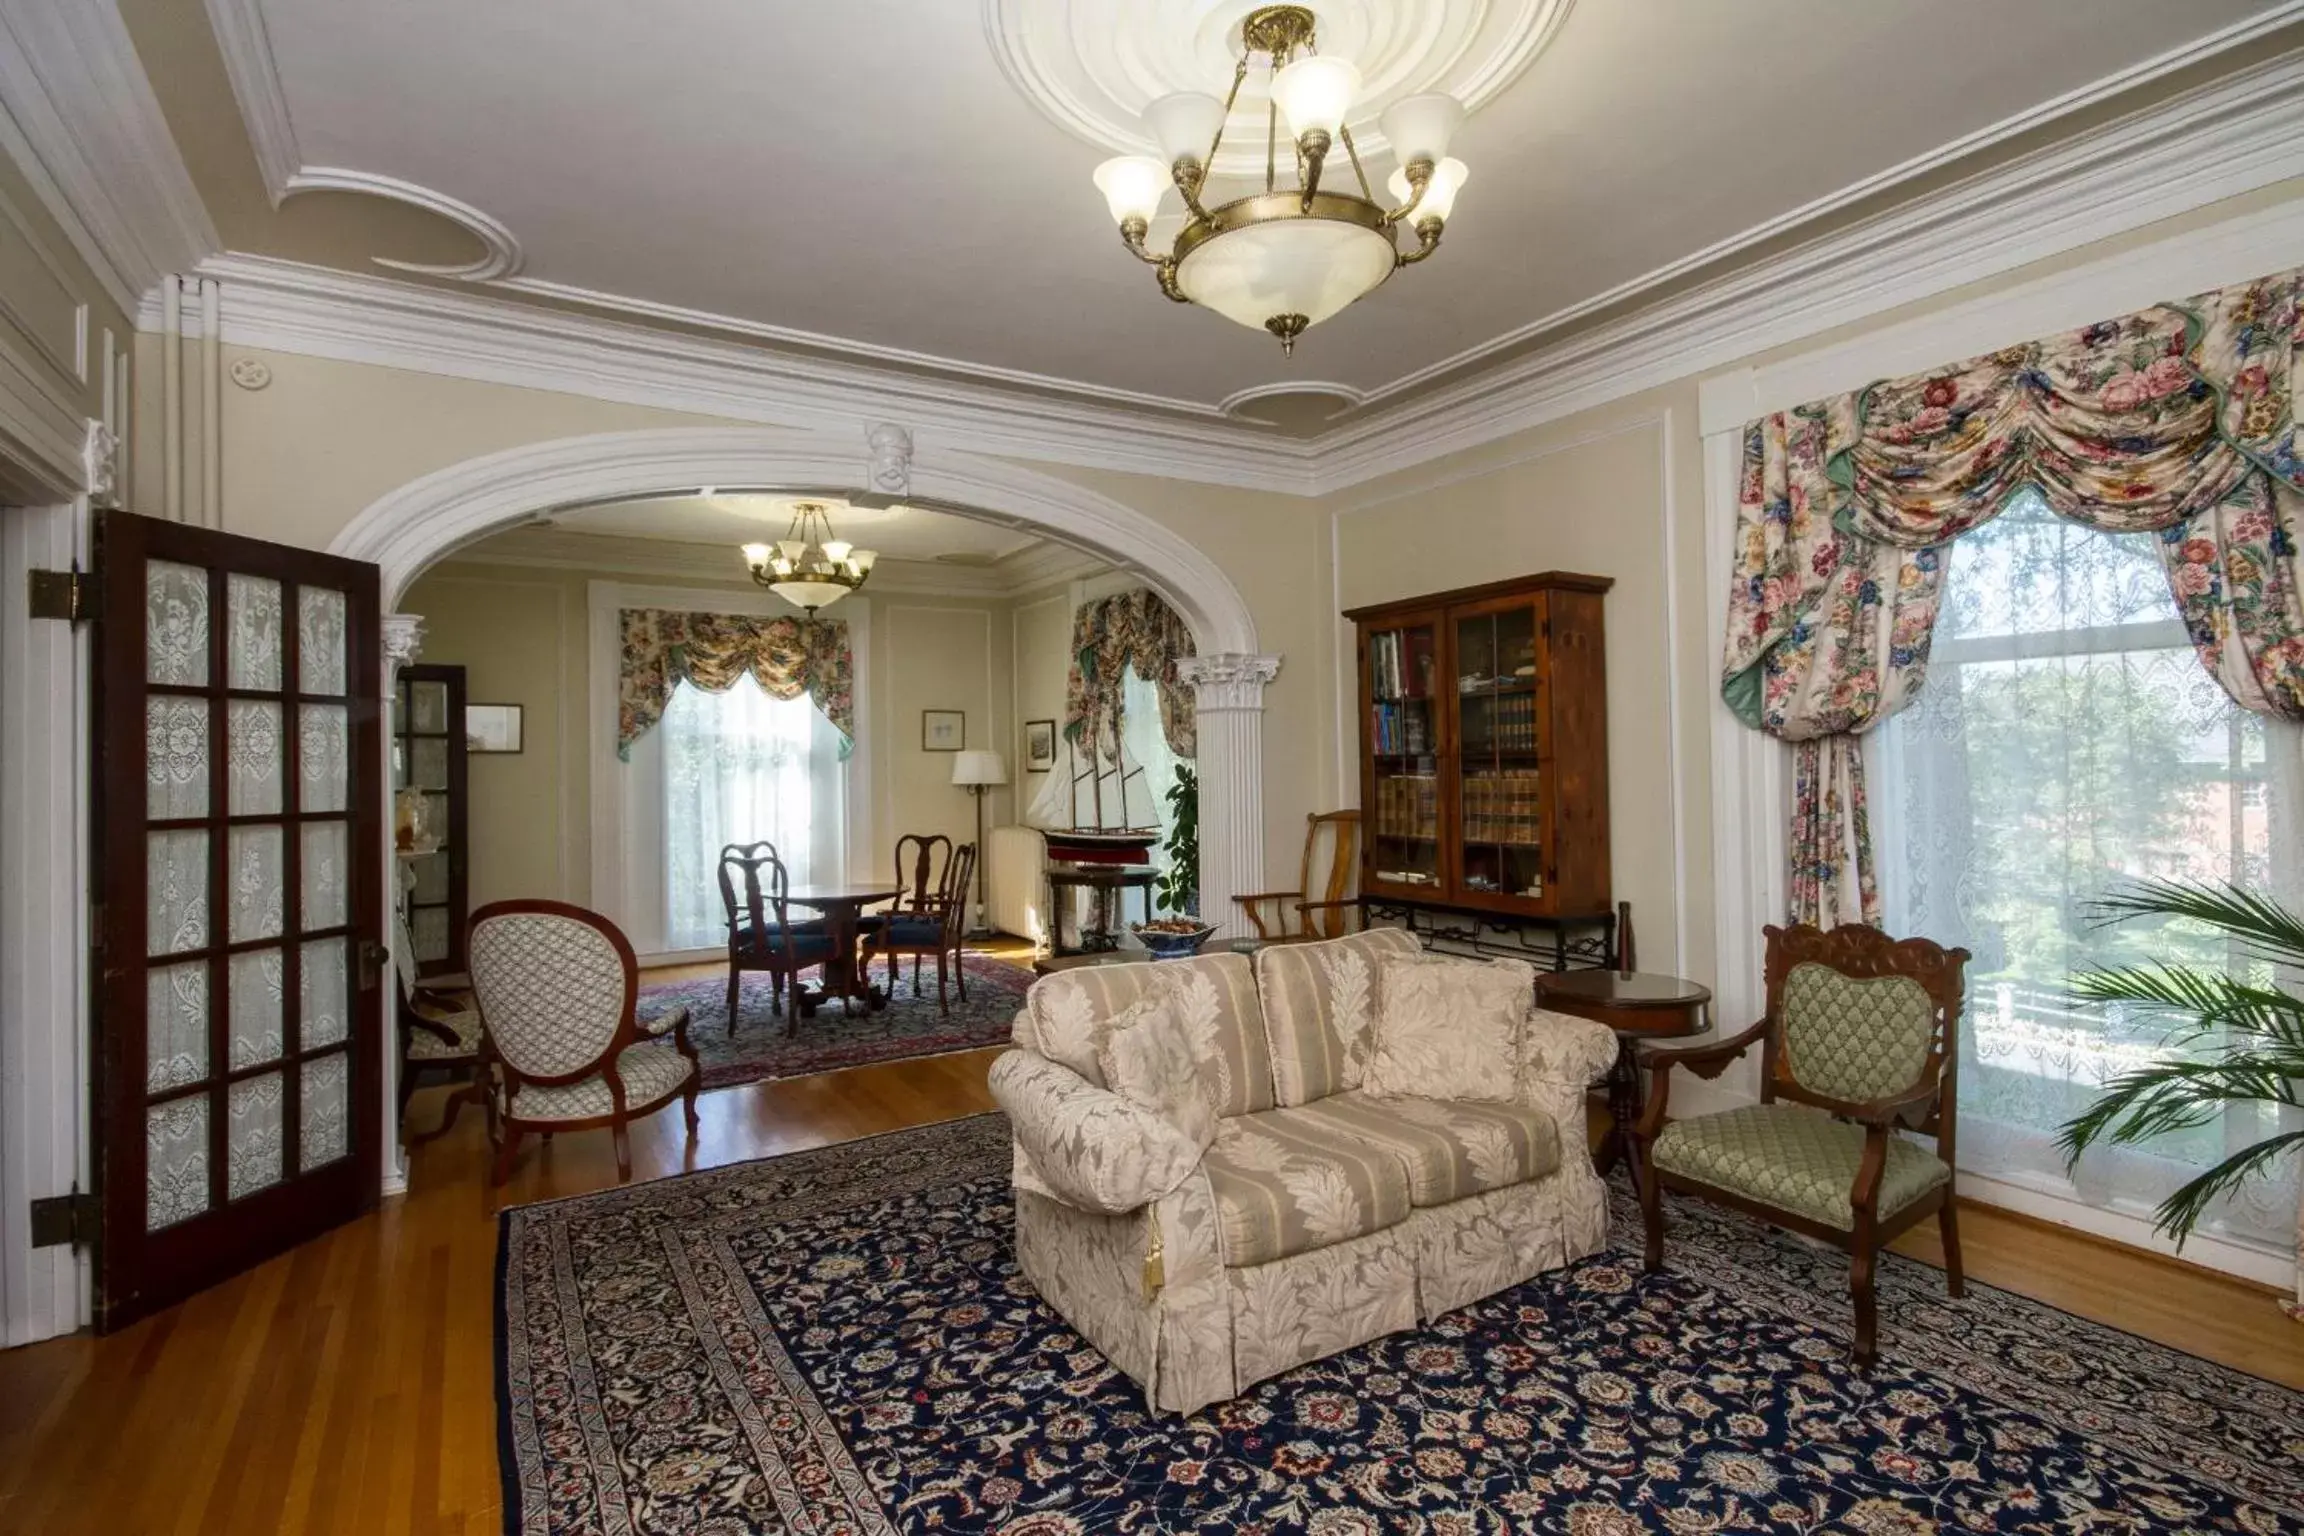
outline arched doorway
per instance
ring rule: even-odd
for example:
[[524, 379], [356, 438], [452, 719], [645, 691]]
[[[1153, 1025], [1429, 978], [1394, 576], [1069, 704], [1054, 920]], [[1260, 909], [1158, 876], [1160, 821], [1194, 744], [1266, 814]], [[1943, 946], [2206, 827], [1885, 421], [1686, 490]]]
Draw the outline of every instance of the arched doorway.
[[1258, 653], [1255, 622], [1231, 580], [1195, 546], [1151, 518], [1111, 498], [1027, 468], [963, 451], [914, 446], [903, 429], [882, 425], [865, 434], [781, 428], [682, 428], [599, 434], [532, 444], [456, 464], [398, 488], [364, 509], [332, 542], [330, 551], [380, 565], [384, 605], [390, 610], [426, 566], [487, 535], [569, 505], [679, 493], [707, 485], [774, 491], [859, 490], [1026, 529], [1086, 551], [1144, 579], [1186, 618], [1199, 652], [1191, 667], [1200, 709], [1201, 905], [1212, 921], [1229, 924], [1235, 894], [1262, 888], [1262, 694], [1280, 659]]

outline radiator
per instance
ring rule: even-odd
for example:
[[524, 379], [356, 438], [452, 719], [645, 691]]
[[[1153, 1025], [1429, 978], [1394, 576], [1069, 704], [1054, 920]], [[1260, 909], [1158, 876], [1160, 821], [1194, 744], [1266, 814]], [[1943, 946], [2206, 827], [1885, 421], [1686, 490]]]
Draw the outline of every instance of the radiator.
[[1047, 925], [1044, 844], [1039, 830], [1018, 825], [992, 828], [988, 835], [987, 891], [991, 927], [1001, 932], [1029, 939], [1037, 944], [1045, 941]]

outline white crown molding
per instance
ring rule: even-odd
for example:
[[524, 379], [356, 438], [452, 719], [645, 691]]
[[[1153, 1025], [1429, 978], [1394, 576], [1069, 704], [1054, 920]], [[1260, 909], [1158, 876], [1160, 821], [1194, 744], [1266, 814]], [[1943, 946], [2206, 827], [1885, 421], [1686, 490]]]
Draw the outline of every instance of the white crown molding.
[[1571, 338], [1313, 439], [1320, 491], [1342, 489], [1749, 357], [2232, 197], [2304, 174], [2304, 51], [2296, 51], [2212, 82]]
[[804, 347], [836, 355], [1124, 406], [1214, 419], [1226, 414], [1222, 406], [986, 364], [826, 334], [538, 278], [511, 275], [489, 285], [559, 301], [788, 346]]
[[[568, 530], [542, 524], [506, 530], [453, 556], [458, 562], [669, 577], [733, 584], [745, 580], [734, 544], [720, 545]], [[1002, 601], [1034, 591], [1081, 572], [1104, 569], [1103, 561], [1054, 544], [1047, 546], [1054, 559], [1038, 559], [1042, 547], [987, 565], [967, 565], [928, 560], [881, 559], [865, 590], [872, 593], [951, 597]]]
[[1404, 375], [1368, 392], [1365, 403], [1377, 406], [1595, 314], [1600, 313], [1796, 231], [1834, 213], [1946, 168], [1970, 156], [2251, 42], [2304, 18], [2304, 0], [2284, 0], [2270, 9], [2187, 42], [2032, 106], [1746, 229], [1643, 274]]
[[1368, 402], [1368, 393], [1348, 384], [1326, 380], [1283, 380], [1238, 390], [1224, 397], [1216, 409], [1226, 417], [1241, 418], [1247, 406], [1266, 399], [1317, 395], [1336, 399], [1339, 403], [1337, 413], [1357, 408]]
[[346, 192], [398, 201], [454, 222], [482, 245], [482, 255], [469, 263], [427, 264], [374, 255], [371, 259], [378, 265], [407, 272], [471, 282], [495, 282], [516, 277], [525, 264], [525, 253], [509, 227], [475, 206], [431, 188], [396, 177], [344, 168], [307, 166], [292, 173], [275, 201], [314, 191]]
[[132, 315], [140, 295], [169, 272], [184, 269], [222, 247], [181, 156], [113, 0], [0, 0], [0, 146], [21, 166], [39, 196], [116, 303]]
[[[223, 337], [232, 344], [570, 393], [759, 423], [849, 429], [897, 417], [915, 430], [983, 453], [1299, 494], [1311, 490], [1311, 445], [1219, 421], [1176, 421], [1106, 405], [1039, 396], [889, 369], [773, 352], [744, 344], [551, 310], [522, 302], [260, 257], [226, 255], [200, 263], [200, 275], [221, 281]], [[160, 328], [157, 293], [147, 296], [138, 325]]]

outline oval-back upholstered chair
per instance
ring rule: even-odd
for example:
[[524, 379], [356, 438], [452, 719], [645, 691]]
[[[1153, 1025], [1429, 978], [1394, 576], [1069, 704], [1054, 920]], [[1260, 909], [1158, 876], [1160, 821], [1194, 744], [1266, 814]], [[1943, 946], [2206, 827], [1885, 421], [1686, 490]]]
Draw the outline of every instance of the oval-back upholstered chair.
[[832, 942], [823, 919], [805, 918], [795, 924], [789, 915], [789, 873], [772, 843], [763, 841], [745, 845], [726, 845], [721, 852], [717, 873], [726, 915], [729, 955], [727, 1006], [729, 1036], [736, 1032], [741, 999], [741, 978], [748, 970], [770, 974], [773, 1003], [787, 1013], [786, 1033], [796, 1028], [802, 1000], [798, 979], [800, 971], [823, 963], [832, 956]]
[[[1855, 1318], [1854, 1356], [1860, 1368], [1872, 1365], [1878, 1330], [1872, 1282], [1877, 1249], [1932, 1214], [1938, 1219], [1950, 1295], [1964, 1294], [1954, 1192], [1957, 1032], [1968, 952], [1917, 938], [1898, 941], [1867, 925], [1830, 929], [1766, 927], [1766, 1013], [1762, 1020], [1732, 1039], [1690, 1049], [1641, 1053], [1653, 1076], [1647, 1108], [1634, 1131], [1649, 1271], [1661, 1267], [1664, 1235], [1662, 1188], [1694, 1194], [1849, 1251]], [[1676, 1065], [1713, 1079], [1754, 1044], [1762, 1046], [1761, 1103], [1668, 1123], [1669, 1078]], [[1934, 1138], [1933, 1152], [1899, 1134], [1906, 1128]]]
[[[918, 992], [922, 958], [933, 955], [936, 963], [941, 1010], [949, 1014], [949, 987], [956, 974], [960, 999], [967, 1000], [963, 954], [968, 895], [977, 857], [977, 845], [968, 842], [950, 850], [935, 886], [925, 891], [907, 889], [903, 905], [879, 916], [866, 933], [866, 948], [859, 967], [867, 972], [873, 960], [885, 954], [888, 961], [888, 987], [892, 994], [896, 983], [899, 956], [913, 957], [914, 992]], [[904, 880], [900, 840], [898, 878]], [[928, 867], [923, 854], [921, 871]]]
[[[486, 1102], [478, 1083], [482, 1028], [478, 1013], [445, 994], [420, 986], [414, 955], [414, 942], [404, 915], [395, 904], [392, 954], [398, 979], [397, 1022], [401, 1054], [398, 1100], [402, 1136], [408, 1146], [420, 1145], [447, 1132], [465, 1101]], [[444, 1072], [467, 1083], [445, 1101], [438, 1126], [414, 1137], [407, 1134], [407, 1112], [413, 1094], [426, 1072]]]
[[631, 1177], [628, 1123], [683, 1097], [688, 1136], [695, 1139], [700, 1068], [687, 1034], [687, 1011], [676, 1007], [644, 1026], [637, 1020], [638, 970], [631, 944], [610, 920], [580, 907], [541, 899], [490, 903], [473, 915], [468, 949], [471, 980], [483, 1027], [483, 1065], [497, 1185], [508, 1179], [522, 1134], [610, 1127], [621, 1181]]

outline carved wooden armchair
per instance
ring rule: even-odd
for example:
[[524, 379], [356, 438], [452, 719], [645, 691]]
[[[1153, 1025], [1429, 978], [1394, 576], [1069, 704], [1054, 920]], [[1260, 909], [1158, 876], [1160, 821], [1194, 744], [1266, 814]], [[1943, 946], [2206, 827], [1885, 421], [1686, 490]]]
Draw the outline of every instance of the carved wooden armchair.
[[644, 1024], [637, 1019], [638, 967], [630, 943], [610, 920], [580, 907], [544, 899], [490, 903], [472, 915], [468, 961], [473, 990], [483, 1024], [483, 1071], [491, 1141], [496, 1149], [493, 1179], [498, 1186], [508, 1180], [522, 1134], [611, 1127], [621, 1181], [632, 1176], [628, 1124], [682, 1098], [690, 1142], [696, 1134], [700, 1065], [687, 1036], [688, 1010], [678, 1006]]
[[1244, 909], [1258, 939], [1268, 943], [1309, 941], [1341, 937], [1362, 927], [1358, 897], [1360, 812], [1352, 809], [1309, 815], [1299, 889], [1237, 896], [1235, 900]]
[[833, 946], [823, 919], [791, 920], [788, 908], [789, 874], [772, 844], [764, 842], [723, 847], [716, 874], [724, 905], [729, 961], [727, 1000], [728, 1035], [735, 1035], [740, 1011], [742, 976], [747, 972], [765, 972], [771, 977], [772, 1009], [786, 1012], [786, 1033], [795, 1030], [802, 1005], [798, 973], [832, 958]]
[[[1743, 1033], [1708, 1047], [1642, 1051], [1654, 1074], [1647, 1107], [1634, 1131], [1649, 1271], [1663, 1264], [1663, 1188], [1703, 1197], [1850, 1252], [1856, 1363], [1868, 1368], [1876, 1357], [1875, 1260], [1879, 1247], [1933, 1214], [1939, 1223], [1950, 1295], [1964, 1294], [1954, 1189], [1957, 1038], [1967, 952], [1854, 925], [1824, 931], [1805, 925], [1766, 929], [1767, 1015]], [[1675, 1067], [1714, 1079], [1756, 1043], [1762, 1047], [1761, 1103], [1668, 1122], [1669, 1088]], [[1934, 1152], [1898, 1133], [1906, 1128], [1934, 1137]]]
[[[895, 989], [899, 958], [908, 955], [913, 959], [914, 993], [919, 993], [922, 958], [933, 955], [936, 963], [941, 1010], [950, 1013], [948, 987], [955, 975], [960, 999], [967, 1000], [963, 949], [969, 891], [977, 858], [976, 844], [963, 844], [951, 849], [947, 838], [923, 839], [908, 836], [909, 842], [942, 842], [950, 849], [934, 888], [911, 887], [896, 907], [882, 915], [865, 931], [860, 970], [868, 974], [871, 963], [885, 954], [888, 960], [888, 990]], [[924, 848], [916, 872], [923, 880], [931, 866]], [[898, 842], [898, 879], [903, 882], [904, 839]]]

